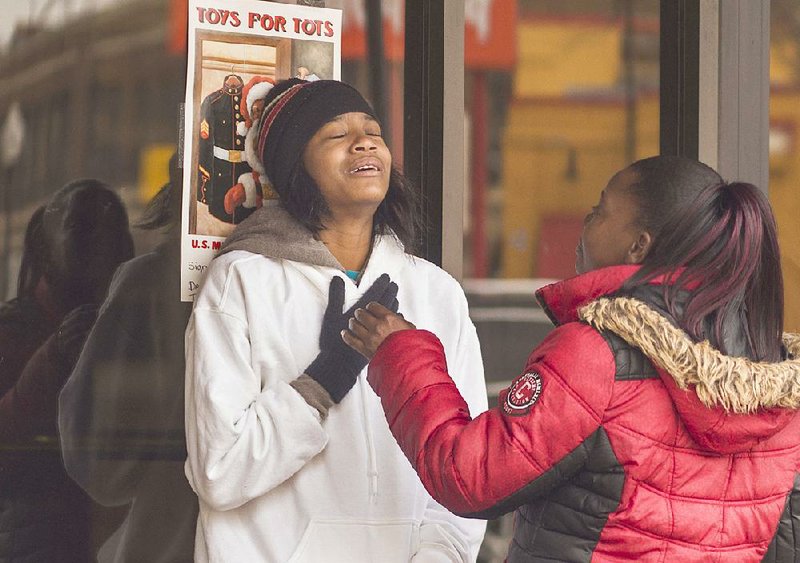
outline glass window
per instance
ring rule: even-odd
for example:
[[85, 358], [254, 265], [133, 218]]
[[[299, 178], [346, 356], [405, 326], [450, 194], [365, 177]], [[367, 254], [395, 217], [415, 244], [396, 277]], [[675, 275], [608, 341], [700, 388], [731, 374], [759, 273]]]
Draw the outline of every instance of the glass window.
[[[465, 87], [468, 192], [465, 199], [464, 284], [482, 347], [490, 402], [520, 373], [531, 350], [553, 327], [533, 298], [534, 291], [543, 284], [574, 275], [575, 250], [584, 217], [612, 175], [630, 162], [659, 153], [659, 2], [655, 0], [632, 1], [542, 0], [477, 0], [465, 2]], [[491, 522], [481, 555], [483, 562], [504, 561], [512, 526], [510, 516]]]
[[[342, 56], [342, 80], [353, 85], [368, 98], [382, 120], [384, 136], [391, 150], [395, 165], [402, 169], [403, 141], [404, 35], [405, 0], [382, 0], [378, 2], [368, 2], [360, 0], [326, 0], [326, 7], [343, 9]], [[383, 22], [378, 29], [370, 24], [379, 19]]]
[[[602, 2], [522, 0], [518, 2], [495, 0], [488, 2], [468, 2], [465, 59], [470, 178], [467, 236], [465, 243], [466, 273], [473, 278], [563, 278], [574, 274], [574, 249], [583, 216], [612, 174], [631, 161], [658, 153], [659, 3], [654, 0], [643, 2]], [[499, 59], [493, 63], [477, 59], [496, 48]], [[509, 46], [498, 38], [515, 37], [508, 55]]]
[[[196, 526], [197, 500], [184, 475], [186, 452], [183, 424], [184, 370], [183, 333], [192, 305], [179, 302], [174, 230], [131, 228], [138, 257], [147, 256], [126, 265], [115, 282], [113, 305], [108, 305], [96, 326], [91, 311], [77, 311], [69, 330], [60, 330], [74, 304], [48, 308], [53, 302], [38, 297], [51, 294], [39, 271], [30, 274], [36, 283], [0, 310], [0, 536], [20, 538], [14, 552], [40, 560], [100, 561], [117, 559], [191, 561]], [[64, 3], [63, 10], [38, 2], [22, 3], [5, 14], [16, 26], [0, 37], [0, 129], [13, 107], [19, 107], [21, 151], [11, 162], [0, 162], [0, 273], [0, 302], [17, 296], [17, 274], [21, 269], [25, 234], [35, 210], [70, 179], [93, 177], [104, 181], [121, 197], [132, 225], [153, 215], [144, 214], [147, 203], [168, 180], [168, 164], [179, 139], [179, 116], [186, 85], [186, 0], [95, 0]], [[358, 87], [379, 111], [396, 166], [402, 166], [403, 118], [404, 1], [339, 0], [315, 1], [283, 0], [288, 4], [324, 5], [343, 9], [342, 79]], [[74, 258], [75, 277], [105, 285], [91, 299], [102, 302], [114, 271], [94, 272], [94, 261], [134, 256], [127, 237], [112, 228], [112, 235], [93, 244], [35, 245], [37, 255]], [[61, 413], [75, 431], [91, 438], [77, 445], [57, 429], [58, 398], [91, 327], [106, 344], [92, 349], [91, 373], [65, 393]], [[91, 230], [84, 226], [111, 208], [118, 212], [120, 201], [72, 200], [61, 207], [65, 215], [59, 226], [78, 242]], [[220, 45], [207, 56], [226, 68], [233, 56]], [[85, 286], [57, 288], [76, 298]], [[71, 460], [69, 475], [63, 464], [62, 453]], [[160, 199], [163, 212], [175, 199]], [[242, 74], [262, 73], [257, 64]], [[252, 56], [266, 65], [270, 56]], [[116, 220], [104, 223], [104, 227], [123, 225]], [[35, 236], [41, 238], [43, 229], [31, 229]]]
[[800, 249], [797, 243], [800, 238], [800, 224], [797, 220], [800, 209], [797, 187], [800, 180], [800, 144], [798, 133], [800, 126], [800, 6], [792, 0], [773, 0], [771, 6], [770, 55], [769, 197], [776, 217], [784, 278], [785, 320], [785, 330], [794, 332], [800, 330]]
[[[465, 50], [468, 188], [465, 213], [465, 285], [472, 304], [487, 363], [487, 375], [501, 388], [522, 366], [533, 342], [549, 329], [549, 323], [533, 302], [533, 291], [546, 282], [574, 275], [575, 246], [581, 233], [582, 220], [613, 173], [636, 159], [659, 153], [659, 1], [608, 2], [525, 0], [494, 0], [490, 2], [467, 2]], [[495, 357], [492, 350], [504, 350]]]

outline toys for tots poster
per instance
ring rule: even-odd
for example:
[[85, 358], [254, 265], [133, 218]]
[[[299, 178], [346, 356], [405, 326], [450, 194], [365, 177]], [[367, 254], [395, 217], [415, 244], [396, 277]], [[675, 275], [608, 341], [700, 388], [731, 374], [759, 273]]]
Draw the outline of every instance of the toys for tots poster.
[[275, 82], [296, 76], [309, 80], [340, 79], [341, 63], [341, 11], [261, 1], [210, 0], [190, 0], [188, 8], [188, 57], [184, 123], [181, 279], [181, 299], [190, 302], [197, 293], [208, 265], [234, 227], [262, 205], [263, 201], [275, 197], [267, 181], [254, 170], [248, 160], [254, 158], [253, 141], [263, 106], [263, 98]]

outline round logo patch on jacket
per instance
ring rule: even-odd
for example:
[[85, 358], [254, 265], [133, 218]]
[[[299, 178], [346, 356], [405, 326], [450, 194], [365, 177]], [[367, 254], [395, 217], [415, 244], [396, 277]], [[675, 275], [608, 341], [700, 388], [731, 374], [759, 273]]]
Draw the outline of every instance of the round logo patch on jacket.
[[535, 372], [527, 372], [516, 379], [506, 393], [502, 406], [505, 413], [512, 416], [518, 416], [527, 414], [540, 397], [542, 389], [542, 383], [541, 376]]

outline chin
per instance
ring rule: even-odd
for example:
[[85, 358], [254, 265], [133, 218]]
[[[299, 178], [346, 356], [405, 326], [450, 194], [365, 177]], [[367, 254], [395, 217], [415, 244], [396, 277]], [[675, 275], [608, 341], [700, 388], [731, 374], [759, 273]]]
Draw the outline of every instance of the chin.
[[383, 202], [387, 194], [387, 190], [380, 186], [374, 186], [372, 187], [361, 189], [357, 199], [366, 203], [371, 203], [377, 206], [378, 205]]

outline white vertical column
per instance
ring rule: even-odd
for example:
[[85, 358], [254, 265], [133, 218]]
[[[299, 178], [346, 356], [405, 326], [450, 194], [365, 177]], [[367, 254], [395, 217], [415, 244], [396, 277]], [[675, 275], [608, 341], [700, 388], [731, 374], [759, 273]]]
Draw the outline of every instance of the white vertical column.
[[748, 181], [767, 191], [769, 176], [769, 70], [770, 2], [746, 0], [700, 0], [700, 48], [699, 159], [716, 168], [726, 180]]
[[464, 132], [464, 37], [465, 15], [463, 0], [444, 0], [444, 62], [442, 70], [443, 76], [443, 140], [442, 181], [443, 185], [442, 212], [442, 267], [460, 281], [463, 276], [463, 238], [464, 234], [463, 213], [466, 186]]

